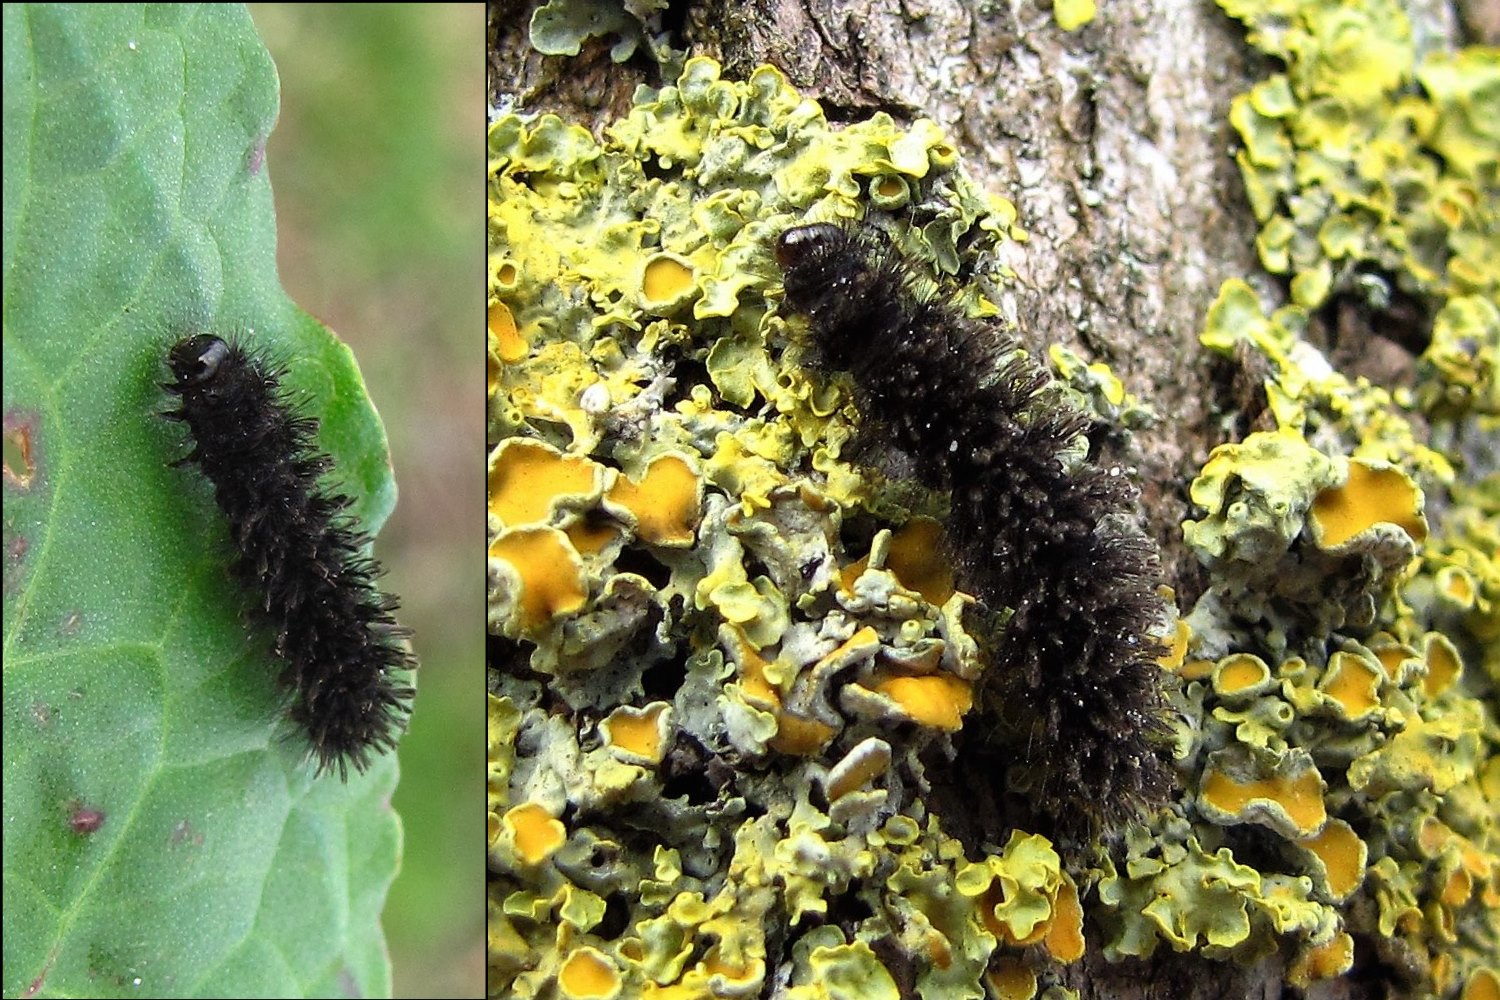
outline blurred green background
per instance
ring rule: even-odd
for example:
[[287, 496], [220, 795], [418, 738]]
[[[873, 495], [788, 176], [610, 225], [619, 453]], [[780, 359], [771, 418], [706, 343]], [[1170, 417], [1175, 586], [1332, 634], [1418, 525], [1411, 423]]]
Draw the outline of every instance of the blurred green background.
[[398, 997], [480, 997], [484, 990], [484, 482], [481, 478], [485, 397], [482, 330], [485, 308], [485, 9], [483, 4], [250, 4], [250, 10], [281, 75], [281, 114], [266, 153], [278, 214], [280, 274], [288, 294], [351, 345], [389, 435], [400, 501], [376, 543], [376, 555], [389, 569], [384, 585], [402, 599], [401, 621], [415, 631], [419, 693], [409, 731], [400, 745], [401, 781], [394, 802], [405, 830], [404, 861], [388, 900], [384, 919]]

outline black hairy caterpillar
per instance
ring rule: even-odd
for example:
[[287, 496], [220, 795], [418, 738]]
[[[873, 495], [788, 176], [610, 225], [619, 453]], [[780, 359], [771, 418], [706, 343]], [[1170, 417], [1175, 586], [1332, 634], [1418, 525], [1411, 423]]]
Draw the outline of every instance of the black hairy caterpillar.
[[369, 539], [343, 511], [353, 502], [348, 496], [324, 490], [318, 482], [334, 463], [314, 446], [318, 420], [296, 414], [280, 384], [286, 369], [250, 354], [244, 347], [212, 335], [191, 335], [174, 344], [166, 361], [176, 380], [162, 387], [181, 400], [180, 408], [161, 415], [187, 424], [194, 442], [191, 453], [171, 464], [196, 463], [212, 484], [239, 554], [234, 573], [257, 598], [254, 615], [274, 632], [274, 652], [283, 665], [278, 681], [286, 694], [288, 718], [305, 733], [318, 774], [335, 771], [346, 781], [349, 764], [362, 773], [375, 755], [392, 749], [409, 715], [414, 689], [397, 681], [393, 672], [415, 668], [415, 661], [403, 641], [410, 633], [392, 617], [398, 601], [376, 589], [379, 564], [361, 554]]
[[921, 479], [952, 491], [948, 536], [959, 577], [990, 610], [1014, 609], [994, 654], [1004, 714], [1021, 720], [1016, 753], [1040, 779], [1035, 808], [1069, 836], [1110, 828], [1165, 800], [1173, 782], [1160, 743], [1165, 734], [1158, 645], [1148, 634], [1164, 619], [1164, 606], [1155, 589], [1158, 559], [1154, 543], [1121, 525], [1137, 496], [1122, 470], [1083, 463], [1067, 468], [1059, 456], [1089, 424], [1090, 418], [1047, 391], [1051, 378], [1007, 333], [966, 316], [936, 295], [884, 234], [868, 222], [796, 226], [781, 233], [774, 252], [783, 273], [785, 309], [806, 317], [822, 366], [852, 374], [862, 416], [910, 456]]

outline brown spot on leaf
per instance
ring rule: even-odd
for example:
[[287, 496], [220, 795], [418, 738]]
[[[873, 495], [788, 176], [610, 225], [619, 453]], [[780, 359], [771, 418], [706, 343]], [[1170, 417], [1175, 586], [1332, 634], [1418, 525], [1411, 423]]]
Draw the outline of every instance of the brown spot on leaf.
[[106, 817], [103, 811], [74, 802], [70, 805], [69, 826], [74, 833], [82, 835], [92, 834], [102, 827]]
[[34, 438], [37, 421], [34, 413], [23, 414], [18, 411], [11, 411], [4, 416], [3, 473], [6, 484], [22, 490], [29, 490], [35, 475]]

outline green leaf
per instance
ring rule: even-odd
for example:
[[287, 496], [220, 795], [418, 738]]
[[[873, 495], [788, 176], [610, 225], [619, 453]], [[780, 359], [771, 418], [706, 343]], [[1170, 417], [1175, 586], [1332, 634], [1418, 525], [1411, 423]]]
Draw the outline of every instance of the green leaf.
[[388, 756], [362, 776], [313, 778], [300, 738], [280, 719], [270, 638], [246, 623], [247, 598], [226, 572], [234, 556], [224, 520], [197, 470], [167, 464], [187, 451], [182, 428], [161, 419], [166, 349], [188, 331], [233, 332], [290, 363], [289, 388], [321, 422], [320, 439], [367, 530], [379, 528], [396, 498], [384, 434], [348, 349], [286, 297], [275, 274], [275, 223], [264, 148], [279, 107], [275, 70], [244, 9], [236, 5], [4, 5], [3, 319], [4, 323], [4, 996], [388, 995], [391, 979], [378, 917], [400, 853], [400, 827], [387, 802], [398, 772]]

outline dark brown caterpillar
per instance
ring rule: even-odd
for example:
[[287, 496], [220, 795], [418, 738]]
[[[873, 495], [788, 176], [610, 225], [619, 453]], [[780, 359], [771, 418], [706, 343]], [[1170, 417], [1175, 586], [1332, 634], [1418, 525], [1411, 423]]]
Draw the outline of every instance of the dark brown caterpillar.
[[990, 610], [1014, 609], [995, 654], [998, 691], [1007, 716], [1020, 721], [1013, 751], [1040, 779], [1038, 810], [1069, 834], [1111, 827], [1165, 800], [1173, 781], [1161, 744], [1165, 731], [1158, 644], [1150, 635], [1166, 618], [1157, 590], [1158, 556], [1154, 544], [1130, 524], [1137, 494], [1123, 469], [1082, 462], [1068, 467], [1059, 457], [1087, 427], [1090, 418], [1046, 390], [1051, 377], [1000, 329], [966, 316], [917, 280], [914, 268], [876, 227], [862, 222], [843, 226], [816, 224], [783, 231], [774, 250], [784, 275], [785, 309], [806, 317], [823, 366], [852, 374], [863, 418], [911, 456], [920, 478], [953, 494], [947, 532], [960, 578]]

